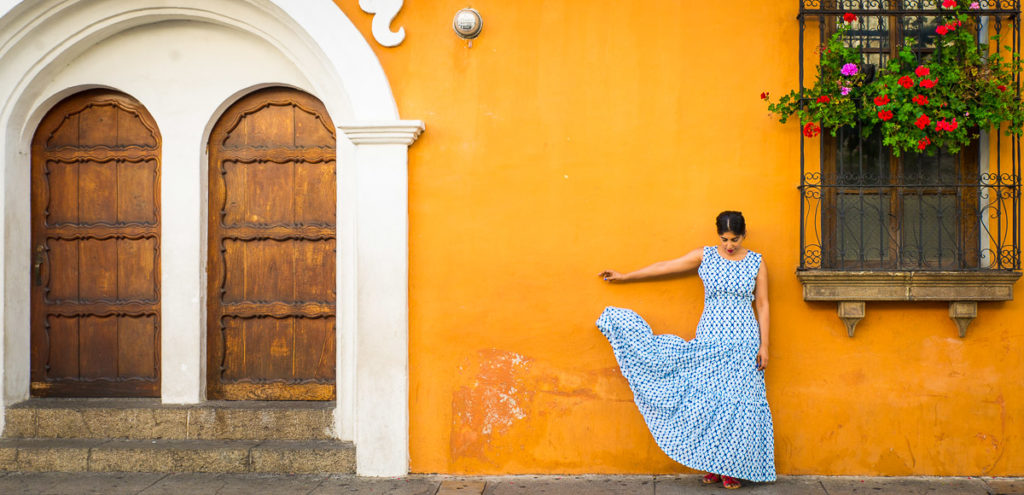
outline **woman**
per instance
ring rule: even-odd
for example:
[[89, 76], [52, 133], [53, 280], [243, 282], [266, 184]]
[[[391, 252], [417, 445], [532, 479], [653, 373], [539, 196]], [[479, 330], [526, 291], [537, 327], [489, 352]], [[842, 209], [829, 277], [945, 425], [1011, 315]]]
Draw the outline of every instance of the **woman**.
[[687, 341], [675, 335], [653, 335], [649, 326], [638, 314], [626, 309], [607, 307], [596, 323], [610, 343], [621, 370], [634, 393], [635, 401], [659, 447], [674, 460], [691, 468], [709, 472], [702, 479], [707, 485], [721, 481], [726, 489], [740, 488], [739, 478], [754, 481], [772, 481], [776, 480], [772, 420], [765, 393], [764, 372], [769, 360], [769, 307], [767, 293], [767, 273], [760, 254], [744, 248], [745, 220], [740, 212], [724, 211], [715, 220], [721, 243], [692, 251], [677, 259], [664, 261], [624, 274], [609, 269], [599, 275], [606, 281], [613, 283], [635, 281], [666, 275], [683, 273], [696, 268], [705, 288], [704, 308], [693, 340]]

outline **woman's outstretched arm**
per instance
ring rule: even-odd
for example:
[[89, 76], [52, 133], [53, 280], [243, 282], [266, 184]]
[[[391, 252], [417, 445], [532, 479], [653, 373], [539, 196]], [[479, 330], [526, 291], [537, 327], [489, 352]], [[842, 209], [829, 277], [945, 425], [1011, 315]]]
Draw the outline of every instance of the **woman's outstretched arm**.
[[768, 276], [763, 260], [756, 277], [756, 282], [754, 295], [755, 299], [756, 315], [760, 330], [760, 345], [757, 357], [757, 366], [759, 370], [766, 369], [769, 358], [769, 318], [768, 283]]
[[655, 277], [682, 273], [694, 269], [700, 265], [702, 258], [702, 249], [696, 249], [681, 257], [671, 260], [660, 261], [643, 268], [623, 274], [613, 270], [607, 270], [603, 271], [599, 274], [605, 281], [612, 282], [617, 282], [638, 281]]

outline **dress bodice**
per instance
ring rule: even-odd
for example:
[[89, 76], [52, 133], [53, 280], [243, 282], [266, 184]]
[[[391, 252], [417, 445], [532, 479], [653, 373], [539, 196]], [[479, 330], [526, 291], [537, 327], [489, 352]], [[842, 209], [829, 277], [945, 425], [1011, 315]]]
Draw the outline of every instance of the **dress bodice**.
[[752, 301], [757, 273], [760, 267], [761, 255], [756, 252], [748, 250], [746, 256], [739, 260], [730, 260], [722, 257], [715, 246], [705, 246], [703, 250], [703, 258], [698, 270], [698, 274], [703, 282], [705, 290], [705, 301], [724, 298]]

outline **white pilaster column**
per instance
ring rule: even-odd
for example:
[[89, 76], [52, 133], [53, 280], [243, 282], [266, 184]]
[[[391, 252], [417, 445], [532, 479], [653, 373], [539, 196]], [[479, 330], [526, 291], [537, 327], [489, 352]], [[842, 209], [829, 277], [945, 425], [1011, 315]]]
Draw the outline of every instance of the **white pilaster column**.
[[160, 116], [165, 124], [162, 128], [163, 136], [161, 170], [161, 394], [163, 403], [186, 404], [204, 401], [205, 341], [205, 290], [206, 208], [205, 169], [196, 155], [196, 143], [200, 142], [201, 125], [173, 112], [154, 105], [151, 110], [155, 117]]
[[[2, 175], [2, 210], [0, 216], [4, 235], [0, 250], [3, 254], [3, 259], [0, 263], [0, 271], [3, 275], [3, 283], [0, 292], [3, 302], [3, 333], [0, 337], [0, 364], [2, 368], [0, 388], [0, 401], [7, 405], [29, 398], [30, 370], [30, 331], [31, 243], [30, 179], [29, 144], [26, 138], [22, 152], [7, 155], [21, 160], [16, 163], [25, 163], [23, 167], [6, 166]], [[8, 143], [18, 143], [18, 138], [8, 129]], [[0, 406], [0, 415], [5, 412]], [[0, 428], [4, 424], [0, 418]]]
[[[349, 142], [340, 147], [339, 160], [351, 159], [352, 163], [339, 163], [339, 195], [351, 195], [348, 200], [339, 201], [339, 224], [348, 219], [353, 225], [339, 229], [339, 297], [354, 296], [355, 315], [339, 315], [342, 320], [338, 334], [338, 373], [339, 385], [337, 419], [340, 437], [349, 427], [356, 446], [357, 473], [366, 476], [394, 476], [407, 474], [409, 467], [408, 243], [408, 148], [425, 128], [422, 121], [347, 122], [338, 127]], [[342, 397], [345, 384], [355, 389], [348, 397]], [[342, 301], [339, 312], [353, 305]], [[341, 211], [347, 207], [355, 211]]]

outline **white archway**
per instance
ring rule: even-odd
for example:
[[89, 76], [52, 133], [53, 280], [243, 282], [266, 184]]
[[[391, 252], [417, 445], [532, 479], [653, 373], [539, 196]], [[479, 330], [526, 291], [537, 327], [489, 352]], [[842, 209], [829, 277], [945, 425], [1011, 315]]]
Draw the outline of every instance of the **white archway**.
[[[0, 126], [4, 131], [0, 146], [4, 167], [0, 182], [2, 235], [0, 300], [3, 314], [0, 348], [0, 427], [5, 405], [29, 397], [29, 145], [37, 123], [54, 102], [89, 83], [68, 78], [64, 88], [61, 73], [77, 58], [96, 54], [94, 47], [122, 33], [160, 23], [196, 23], [244, 33], [294, 65], [298, 73], [292, 80], [264, 81], [298, 86], [321, 98], [338, 127], [338, 334], [336, 434], [357, 445], [357, 471], [365, 475], [401, 475], [408, 471], [408, 325], [407, 148], [424, 128], [421, 121], [401, 121], [385, 75], [367, 42], [331, 0], [178, 0], [173, 7], [160, 0], [8, 0], [0, 2]], [[162, 184], [164, 206], [177, 197], [173, 215], [165, 215], [162, 245], [168, 245], [168, 230], [186, 241], [170, 246], [188, 253], [178, 257], [168, 256], [162, 263], [163, 373], [164, 402], [191, 403], [204, 398], [205, 267], [205, 183], [198, 167]], [[204, 162], [207, 127], [200, 138], [183, 140], [175, 147], [196, 163]], [[210, 124], [220, 115], [216, 108], [207, 111]], [[188, 349], [183, 353], [168, 355], [171, 348]]]

